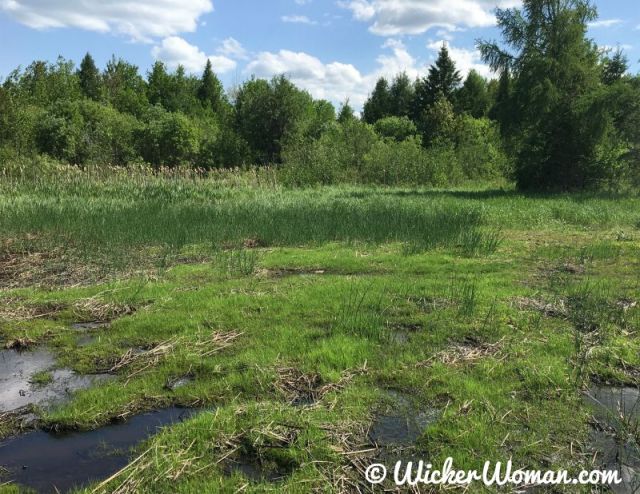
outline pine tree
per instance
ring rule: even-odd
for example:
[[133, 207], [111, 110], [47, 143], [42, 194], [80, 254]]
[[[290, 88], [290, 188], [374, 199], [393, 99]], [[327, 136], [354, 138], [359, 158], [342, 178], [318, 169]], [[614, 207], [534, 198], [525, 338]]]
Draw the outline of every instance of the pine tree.
[[462, 78], [456, 68], [455, 63], [450, 56], [446, 44], [442, 44], [436, 63], [430, 67], [428, 76], [426, 80], [426, 85], [427, 93], [434, 99], [429, 103], [432, 104], [440, 95], [453, 103], [454, 94], [460, 85]]
[[366, 123], [373, 124], [381, 119], [391, 115], [391, 96], [388, 81], [382, 76], [377, 82], [373, 92], [365, 103], [363, 111], [363, 119]]
[[79, 83], [82, 94], [86, 97], [96, 101], [100, 100], [102, 95], [102, 82], [100, 73], [91, 55], [88, 52], [84, 57], [80, 65], [78, 72]]
[[215, 112], [218, 112], [222, 109], [224, 97], [224, 89], [219, 79], [213, 71], [212, 64], [208, 59], [201, 79], [197, 95], [202, 105], [211, 109]]

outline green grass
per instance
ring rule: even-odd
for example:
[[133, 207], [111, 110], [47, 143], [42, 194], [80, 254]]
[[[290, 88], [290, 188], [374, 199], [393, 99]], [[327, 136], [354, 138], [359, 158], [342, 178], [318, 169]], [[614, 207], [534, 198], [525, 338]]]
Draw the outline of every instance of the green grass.
[[[640, 366], [640, 307], [623, 309], [620, 300], [640, 300], [638, 238], [619, 240], [618, 231], [635, 231], [640, 203], [637, 198], [580, 195], [530, 196], [508, 191], [445, 191], [341, 187], [305, 190], [222, 186], [214, 181], [143, 177], [92, 179], [80, 175], [58, 181], [0, 185], [1, 283], [0, 335], [6, 339], [29, 337], [56, 350], [59, 364], [85, 373], [110, 368], [132, 348], [153, 349], [170, 342], [167, 352], [119, 368], [117, 380], [75, 394], [69, 403], [41, 414], [45, 423], [63, 428], [93, 428], [121, 415], [171, 404], [198, 405], [212, 410], [162, 432], [137, 452], [147, 451], [143, 468], [132, 467], [130, 481], [146, 492], [263, 492], [276, 488], [285, 492], [338, 492], [339, 479], [364, 482], [344, 453], [367, 448], [367, 429], [389, 406], [389, 389], [408, 394], [420, 409], [438, 409], [438, 418], [405, 453], [438, 464], [451, 455], [459, 468], [479, 468], [486, 459], [507, 461], [530, 468], [578, 470], [589, 465], [589, 411], [580, 396], [591, 380], [638, 386]], [[282, 483], [252, 482], [228, 469], [228, 460], [241, 456], [261, 463], [265, 470], [288, 472]], [[79, 346], [70, 324], [97, 314], [119, 315], [91, 345]], [[550, 317], [515, 303], [517, 297], [563, 302], [568, 317]], [[46, 317], [17, 317], [26, 306], [60, 308]], [[313, 406], [291, 406], [293, 395], [312, 391], [318, 400]], [[173, 391], [166, 384], [188, 374], [194, 380]], [[215, 339], [234, 334], [227, 347]]]

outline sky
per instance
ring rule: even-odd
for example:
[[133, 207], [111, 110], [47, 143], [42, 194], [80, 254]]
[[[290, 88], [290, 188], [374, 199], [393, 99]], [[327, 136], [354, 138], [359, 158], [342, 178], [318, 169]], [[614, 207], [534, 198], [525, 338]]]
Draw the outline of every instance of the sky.
[[[477, 39], [499, 39], [494, 13], [494, 8], [518, 6], [518, 0], [0, 0], [0, 81], [18, 66], [24, 67], [34, 60], [54, 60], [59, 56], [79, 62], [88, 51], [102, 68], [114, 54], [136, 64], [144, 75], [156, 60], [162, 60], [172, 69], [182, 64], [188, 72], [199, 75], [208, 57], [226, 87], [230, 88], [253, 76], [262, 77], [285, 74], [315, 97], [327, 99], [338, 104], [348, 99], [353, 107], [360, 108], [378, 78], [406, 71], [412, 78], [424, 74], [443, 43], [447, 43], [452, 56], [463, 76], [473, 69], [488, 77], [493, 76], [474, 47]], [[614, 48], [619, 46], [627, 53], [633, 74], [640, 72], [640, 4], [638, 0], [596, 0], [600, 18], [589, 26], [589, 35], [602, 47]]]

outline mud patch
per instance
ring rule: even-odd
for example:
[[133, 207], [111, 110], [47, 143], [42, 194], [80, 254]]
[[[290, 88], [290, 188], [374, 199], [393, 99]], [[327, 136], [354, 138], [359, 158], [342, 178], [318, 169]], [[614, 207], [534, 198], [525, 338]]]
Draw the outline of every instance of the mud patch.
[[611, 490], [618, 494], [635, 493], [640, 492], [640, 445], [638, 441], [640, 424], [640, 390], [628, 387], [593, 386], [584, 396], [585, 403], [592, 407], [594, 421], [590, 441], [590, 449], [596, 455], [595, 462], [606, 469], [617, 470], [624, 483], [617, 485], [610, 485]]
[[[31, 406], [47, 407], [67, 400], [74, 391], [88, 388], [111, 377], [104, 375], [93, 375], [89, 376], [79, 375], [69, 369], [54, 369], [55, 363], [55, 357], [50, 351], [43, 349], [36, 349], [31, 351], [4, 350], [0, 351], [0, 412], [13, 412]], [[32, 382], [35, 374], [51, 371], [50, 381], [42, 384]]]
[[411, 339], [412, 335], [416, 334], [424, 329], [422, 324], [416, 323], [399, 323], [397, 324], [393, 324], [388, 327], [388, 331], [389, 339], [392, 343], [400, 344], [400, 345], [408, 343]]
[[440, 415], [440, 411], [433, 408], [422, 409], [417, 406], [408, 395], [395, 391], [388, 391], [388, 398], [392, 404], [386, 412], [376, 417], [368, 433], [370, 441], [378, 447], [412, 447], [429, 425], [436, 422]]
[[64, 434], [54, 434], [41, 431], [32, 432], [0, 444], [0, 466], [8, 471], [7, 476], [2, 480], [8, 480], [35, 490], [40, 493], [67, 492], [73, 488], [106, 478], [128, 465], [131, 449], [158, 432], [163, 427], [182, 421], [196, 414], [198, 410], [175, 408], [163, 410], [136, 416], [124, 423], [107, 426], [93, 431]]
[[245, 432], [226, 444], [233, 444], [234, 449], [222, 463], [222, 468], [226, 475], [233, 475], [239, 473], [254, 482], [278, 482], [291, 475], [300, 465], [292, 448], [298, 437], [299, 429], [281, 425], [275, 427], [271, 425], [264, 429], [256, 429]]

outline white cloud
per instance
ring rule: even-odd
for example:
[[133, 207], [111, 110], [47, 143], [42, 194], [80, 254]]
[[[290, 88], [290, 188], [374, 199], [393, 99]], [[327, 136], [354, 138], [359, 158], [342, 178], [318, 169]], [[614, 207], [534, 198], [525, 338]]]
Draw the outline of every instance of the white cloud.
[[488, 78], [495, 77], [489, 66], [483, 63], [480, 54], [477, 50], [473, 49], [458, 48], [450, 45], [447, 40], [431, 41], [427, 44], [427, 48], [433, 51], [434, 57], [441, 48], [443, 44], [446, 44], [450, 55], [454, 61], [458, 70], [463, 77], [466, 77], [471, 70], [474, 70], [484, 77]]
[[234, 59], [244, 60], [248, 58], [248, 54], [244, 47], [235, 38], [229, 37], [223, 41], [222, 45], [218, 48], [217, 52], [220, 54], [228, 57]]
[[362, 21], [373, 21], [369, 30], [377, 35], [390, 36], [421, 34], [436, 26], [452, 30], [459, 26], [470, 27], [487, 27], [495, 24], [495, 17], [493, 11], [496, 6], [503, 7], [512, 7], [520, 4], [520, 0], [367, 0], [344, 0], [337, 3], [342, 7], [351, 10], [355, 19]]
[[620, 19], [604, 19], [602, 20], [594, 21], [589, 23], [588, 26], [591, 28], [607, 28], [612, 27], [616, 25], [622, 24], [624, 21]]
[[366, 0], [345, 0], [337, 2], [340, 7], [348, 9], [352, 11], [353, 16], [356, 20], [363, 21], [368, 21], [372, 19], [376, 14], [376, 8]]
[[313, 21], [306, 16], [302, 15], [286, 15], [288, 16], [283, 16], [282, 15], [281, 20], [286, 23], [295, 23], [313, 25], [318, 24], [314, 21]]
[[183, 66], [187, 72], [194, 73], [199, 73], [204, 69], [207, 59], [211, 60], [214, 72], [219, 74], [223, 74], [235, 69], [237, 65], [235, 61], [223, 55], [210, 55], [208, 56], [197, 47], [189, 43], [180, 37], [173, 36], [163, 39], [161, 43], [152, 49], [152, 56], [157, 60], [163, 61], [169, 68], [174, 69], [179, 65]]
[[166, 37], [182, 32], [191, 32], [196, 30], [199, 17], [213, 10], [212, 0], [101, 0], [97, 1], [77, 0], [0, 0], [0, 9], [21, 23], [36, 29], [71, 27], [100, 32], [113, 32], [126, 35], [138, 41], [149, 41], [153, 38]]
[[244, 71], [248, 75], [269, 78], [275, 75], [284, 74], [298, 86], [307, 90], [316, 98], [327, 99], [337, 104], [348, 98], [354, 107], [361, 108], [378, 78], [383, 76], [390, 78], [405, 70], [411, 79], [427, 71], [426, 67], [418, 68], [416, 60], [411, 56], [402, 42], [391, 38], [384, 43], [383, 48], [391, 51], [380, 55], [377, 59], [378, 67], [368, 74], [363, 74], [352, 65], [338, 62], [324, 63], [317, 58], [306, 53], [283, 50], [276, 53], [270, 52], [259, 53], [247, 66]]

